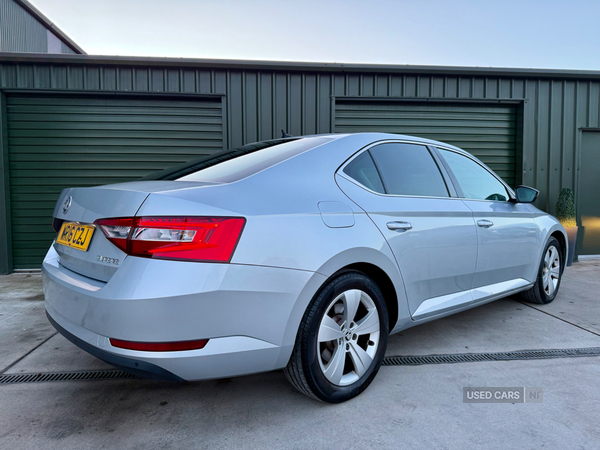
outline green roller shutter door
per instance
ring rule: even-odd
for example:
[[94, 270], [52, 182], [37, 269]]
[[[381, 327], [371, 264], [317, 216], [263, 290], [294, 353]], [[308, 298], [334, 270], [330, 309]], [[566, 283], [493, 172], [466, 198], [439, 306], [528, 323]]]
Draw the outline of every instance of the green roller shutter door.
[[403, 134], [428, 138], [448, 143], [459, 147], [471, 153], [485, 163], [510, 185], [514, 187], [516, 166], [516, 109], [511, 106], [490, 106], [458, 104], [453, 105], [380, 102], [363, 102], [337, 101], [335, 111], [335, 133], [380, 132]]
[[193, 100], [170, 100], [135, 98], [18, 96], [8, 96], [7, 101], [10, 189], [12, 224], [13, 265], [15, 269], [38, 268], [54, 236], [51, 225], [53, 208], [62, 188], [90, 186], [129, 181], [201, 155], [223, 149], [221, 99]]

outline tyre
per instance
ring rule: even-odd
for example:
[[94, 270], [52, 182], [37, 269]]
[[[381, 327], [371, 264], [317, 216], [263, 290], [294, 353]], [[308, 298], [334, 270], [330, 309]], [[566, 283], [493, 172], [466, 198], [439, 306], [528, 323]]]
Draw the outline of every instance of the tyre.
[[388, 337], [388, 322], [387, 309], [382, 292], [374, 281], [360, 272], [351, 271], [340, 274], [326, 283], [311, 301], [302, 319], [291, 358], [284, 372], [291, 384], [304, 394], [321, 401], [331, 403], [340, 403], [357, 396], [368, 387], [378, 372], [386, 350]]
[[564, 256], [560, 245], [557, 239], [551, 237], [545, 247], [536, 280], [534, 286], [521, 294], [523, 299], [529, 302], [539, 304], [548, 304], [554, 300], [558, 292], [562, 275]]

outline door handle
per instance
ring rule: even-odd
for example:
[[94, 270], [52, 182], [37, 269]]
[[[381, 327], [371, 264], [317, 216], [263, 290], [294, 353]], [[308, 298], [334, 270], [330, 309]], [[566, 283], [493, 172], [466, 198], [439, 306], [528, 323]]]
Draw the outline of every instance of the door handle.
[[396, 221], [392, 222], [388, 222], [387, 225], [388, 229], [393, 230], [408, 230], [412, 229], [412, 225], [408, 222]]
[[477, 225], [484, 228], [488, 228], [492, 226], [493, 226], [493, 222], [492, 222], [488, 220], [478, 220], [477, 223]]

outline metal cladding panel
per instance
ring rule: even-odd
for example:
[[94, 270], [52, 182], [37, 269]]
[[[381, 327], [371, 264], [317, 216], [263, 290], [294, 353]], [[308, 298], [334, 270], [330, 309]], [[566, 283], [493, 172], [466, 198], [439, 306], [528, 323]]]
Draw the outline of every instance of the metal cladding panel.
[[514, 106], [479, 106], [459, 104], [454, 105], [381, 102], [340, 102], [336, 103], [335, 120], [335, 131], [342, 133], [365, 132], [372, 131], [412, 135], [446, 142], [468, 151], [486, 164], [513, 187], [515, 183], [516, 156], [516, 112]]
[[5, 52], [32, 52], [47, 53], [47, 28], [13, 0], [0, 0], [0, 51]]
[[230, 71], [227, 75], [227, 85], [228, 131], [229, 145], [233, 147], [258, 140], [270, 139], [274, 137], [280, 137], [282, 129], [293, 135], [305, 135], [331, 132], [331, 74], [306, 73], [254, 72]]
[[[210, 94], [223, 95], [223, 146], [234, 147], [252, 141], [280, 137], [282, 128], [292, 135], [333, 132], [336, 105], [356, 99], [380, 102], [399, 101], [447, 102], [452, 105], [462, 102], [473, 106], [513, 101], [516, 110], [515, 143], [515, 182], [533, 186], [542, 191], [535, 205], [553, 214], [558, 194], [562, 187], [577, 188], [578, 178], [581, 127], [600, 127], [600, 81], [597, 73], [583, 72], [578, 80], [576, 72], [489, 69], [443, 68], [388, 66], [380, 69], [332, 65], [306, 65], [290, 63], [234, 63], [182, 60], [165, 63], [137, 58], [102, 61], [102, 57], [73, 57], [65, 55], [30, 57], [26, 61], [22, 55], [18, 58], [0, 60], [0, 88], [9, 94], [12, 89], [75, 92], [83, 99], [86, 93], [101, 94], [147, 94], [169, 98], [179, 94], [191, 95]], [[578, 195], [594, 195], [584, 191]]]
[[[553, 80], [526, 80], [524, 96], [527, 100], [524, 110], [523, 131], [523, 171], [525, 183], [533, 186], [542, 191], [536, 203], [538, 207], [553, 214], [560, 189], [564, 187], [576, 190], [578, 181], [580, 143], [581, 135], [580, 128], [594, 128], [599, 126], [600, 100], [600, 85], [599, 81]], [[582, 191], [579, 195], [594, 195]]]
[[77, 54], [77, 52], [76, 52], [63, 42], [61, 40], [61, 53], [66, 54]]
[[120, 98], [25, 96], [7, 96], [7, 121], [12, 222], [13, 262], [16, 269], [38, 267], [55, 234], [51, 228], [53, 208], [61, 190], [67, 187], [82, 187], [129, 181], [162, 169], [223, 148], [221, 99], [168, 100]]

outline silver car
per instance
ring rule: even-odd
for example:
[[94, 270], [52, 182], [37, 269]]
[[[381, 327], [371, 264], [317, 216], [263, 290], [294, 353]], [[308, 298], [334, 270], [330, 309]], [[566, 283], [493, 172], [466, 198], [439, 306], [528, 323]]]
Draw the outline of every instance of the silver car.
[[171, 380], [201, 380], [283, 369], [288, 379], [301, 392], [324, 402], [339, 403], [360, 394], [378, 373], [390, 334], [519, 292], [534, 303], [550, 303], [557, 295], [567, 252], [567, 236], [559, 221], [531, 205], [539, 192], [522, 185], [513, 190], [476, 158], [454, 146], [420, 138], [379, 133], [321, 135], [265, 141], [211, 155], [162, 172], [145, 181], [63, 190], [54, 212], [54, 227], [58, 234], [43, 263], [47, 317], [60, 332], [78, 346], [113, 365], [142, 376]]

